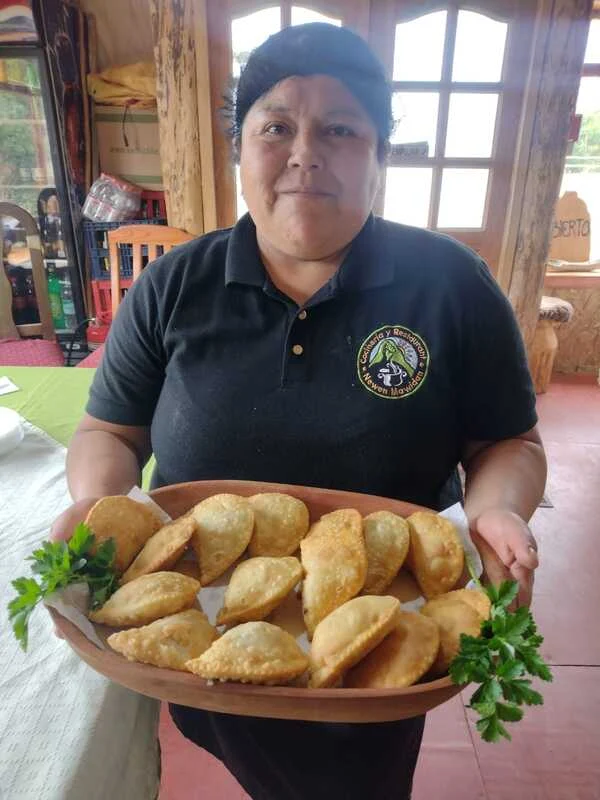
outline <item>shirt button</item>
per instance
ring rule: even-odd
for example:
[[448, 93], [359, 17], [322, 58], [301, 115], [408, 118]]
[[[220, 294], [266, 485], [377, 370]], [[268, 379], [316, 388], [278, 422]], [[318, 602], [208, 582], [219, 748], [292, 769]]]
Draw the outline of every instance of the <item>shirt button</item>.
[[303, 347], [301, 345], [297, 344], [292, 347], [292, 352], [297, 356], [298, 356], [302, 355], [303, 351]]
[[304, 320], [307, 318], [307, 314], [306, 310], [303, 310], [299, 312], [298, 317], [299, 320]]

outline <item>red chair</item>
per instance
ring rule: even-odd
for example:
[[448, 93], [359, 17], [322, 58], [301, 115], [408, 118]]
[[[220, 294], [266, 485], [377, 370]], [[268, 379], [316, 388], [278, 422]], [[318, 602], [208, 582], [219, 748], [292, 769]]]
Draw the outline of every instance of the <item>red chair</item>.
[[92, 352], [78, 363], [75, 367], [94, 368], [98, 367], [101, 361], [104, 348], [104, 345], [102, 345]]
[[[55, 336], [50, 307], [48, 290], [39, 235], [36, 223], [32, 216], [23, 209], [12, 203], [0, 202], [0, 366], [64, 366], [64, 356]], [[12, 290], [4, 268], [3, 226], [1, 221], [4, 216], [17, 219], [26, 234], [40, 322], [31, 324], [15, 325], [12, 314]]]

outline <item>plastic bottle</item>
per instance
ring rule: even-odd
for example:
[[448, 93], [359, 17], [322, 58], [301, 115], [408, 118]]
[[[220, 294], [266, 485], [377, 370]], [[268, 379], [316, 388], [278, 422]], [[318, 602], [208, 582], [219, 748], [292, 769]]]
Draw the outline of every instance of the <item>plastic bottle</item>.
[[64, 327], [71, 330], [75, 329], [77, 325], [77, 320], [70, 281], [68, 277], [64, 276], [60, 280], [62, 304], [64, 319]]
[[50, 269], [48, 273], [48, 288], [51, 311], [54, 326], [57, 331], [66, 328], [61, 293], [61, 285], [59, 277], [54, 269]]

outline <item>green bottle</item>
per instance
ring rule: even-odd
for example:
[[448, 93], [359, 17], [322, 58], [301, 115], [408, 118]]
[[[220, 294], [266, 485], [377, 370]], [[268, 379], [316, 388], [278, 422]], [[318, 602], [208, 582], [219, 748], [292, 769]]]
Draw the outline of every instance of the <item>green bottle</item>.
[[55, 270], [51, 269], [48, 273], [48, 288], [51, 313], [55, 330], [66, 329], [61, 294], [61, 288], [59, 278]]

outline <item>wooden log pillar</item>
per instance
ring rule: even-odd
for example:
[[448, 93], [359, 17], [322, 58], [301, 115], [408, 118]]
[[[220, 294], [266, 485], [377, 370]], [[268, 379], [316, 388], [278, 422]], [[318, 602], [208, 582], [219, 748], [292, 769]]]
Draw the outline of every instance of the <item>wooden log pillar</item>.
[[508, 286], [508, 294], [520, 324], [526, 344], [531, 346], [537, 321], [545, 273], [545, 267], [550, 244], [554, 207], [559, 194], [565, 160], [570, 119], [575, 107], [593, 0], [554, 0], [541, 5], [549, 8], [542, 22], [547, 37], [538, 75], [532, 75], [532, 83], [538, 86], [537, 96], [533, 95], [532, 101], [535, 105], [533, 128], [527, 155], [527, 168], [519, 215], [516, 222], [517, 230]]
[[[157, 102], [159, 121], [160, 148], [168, 223], [196, 235], [206, 231], [203, 179], [208, 178], [208, 164], [202, 164], [202, 149], [206, 153], [207, 145], [200, 142], [198, 75], [203, 79], [202, 69], [198, 69], [196, 44], [198, 28], [202, 29], [202, 19], [198, 25], [198, 12], [202, 12], [203, 3], [190, 0], [150, 0], [157, 79]], [[202, 37], [201, 47], [207, 48], [206, 37]]]

